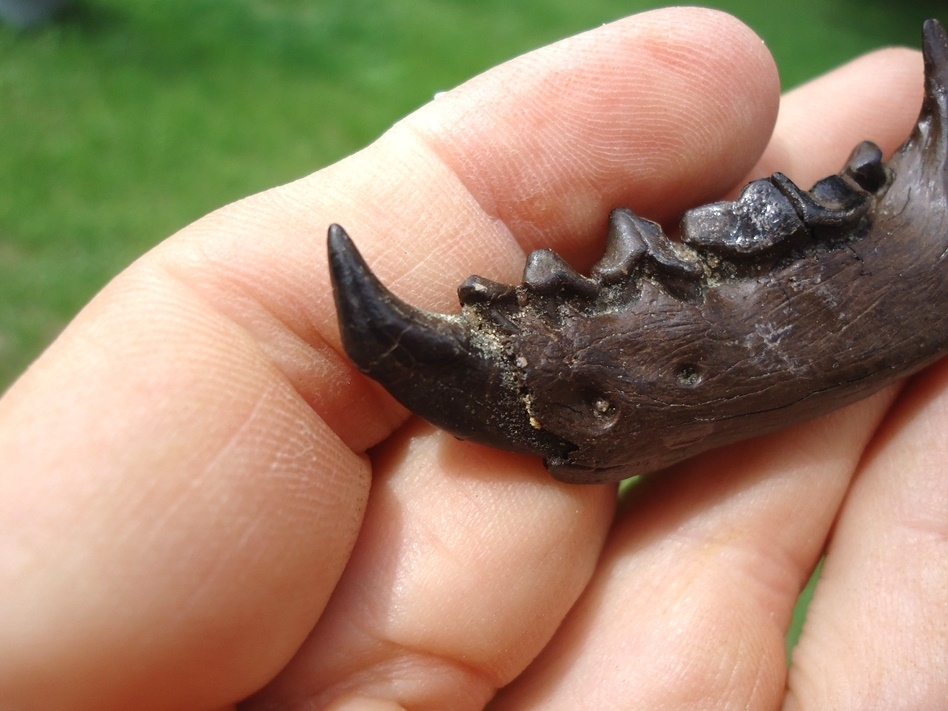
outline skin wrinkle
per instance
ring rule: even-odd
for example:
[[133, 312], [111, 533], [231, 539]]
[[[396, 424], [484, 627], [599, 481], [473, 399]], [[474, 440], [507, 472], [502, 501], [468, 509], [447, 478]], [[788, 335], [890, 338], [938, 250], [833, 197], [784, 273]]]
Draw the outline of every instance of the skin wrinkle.
[[[451, 478], [430, 483], [425, 473], [430, 464], [423, 469], [414, 471], [411, 476], [391, 483], [398, 488], [389, 494], [388, 487], [375, 490], [374, 506], [386, 508], [393, 505], [406, 509], [398, 518], [405, 520], [408, 526], [413, 520], [418, 530], [406, 530], [398, 537], [410, 543], [422, 535], [426, 542], [422, 546], [410, 545], [409, 555], [418, 559], [405, 559], [406, 551], [365, 550], [358, 546], [350, 565], [352, 576], [362, 569], [378, 571], [377, 558], [383, 561], [383, 565], [395, 566], [397, 574], [407, 573], [407, 579], [385, 581], [392, 575], [383, 572], [383, 579], [370, 583], [368, 595], [373, 595], [372, 590], [379, 586], [387, 590], [396, 591], [401, 599], [393, 609], [390, 604], [383, 611], [384, 617], [381, 623], [372, 623], [364, 633], [378, 639], [387, 647], [394, 644], [394, 648], [383, 653], [383, 658], [398, 654], [400, 649], [425, 650], [439, 658], [458, 660], [465, 667], [480, 669], [479, 677], [489, 679], [487, 696], [503, 681], [509, 680], [510, 672], [503, 668], [508, 662], [498, 665], [492, 658], [496, 651], [493, 646], [500, 641], [490, 642], [491, 633], [484, 641], [484, 656], [478, 651], [479, 643], [471, 641], [471, 635], [466, 635], [467, 653], [457, 648], [458, 640], [442, 639], [444, 629], [438, 626], [426, 629], [421, 621], [415, 622], [412, 618], [423, 613], [432, 614], [432, 603], [419, 608], [416, 603], [420, 596], [437, 601], [440, 597], [425, 588], [447, 586], [446, 598], [439, 606], [452, 605], [459, 591], [469, 586], [467, 569], [479, 567], [473, 561], [480, 560], [480, 550], [492, 558], [497, 558], [496, 546], [491, 541], [512, 539], [527, 542], [536, 539], [543, 543], [542, 550], [534, 552], [531, 558], [548, 558], [550, 547], [561, 552], [562, 546], [556, 544], [560, 537], [550, 541], [522, 531], [514, 536], [505, 525], [498, 528], [498, 523], [512, 525], [518, 524], [506, 515], [492, 525], [487, 525], [491, 517], [497, 519], [495, 501], [508, 501], [514, 493], [517, 499], [530, 498], [528, 490], [518, 493], [512, 484], [507, 484], [497, 491], [483, 490], [477, 476], [469, 481], [463, 477], [455, 481]], [[408, 447], [407, 456], [427, 461], [426, 451], [433, 445], [440, 450], [442, 437], [425, 424], [426, 437], [419, 439], [410, 430], [400, 433], [401, 444], [393, 450], [394, 442], [377, 453], [376, 467], [385, 469], [385, 460], [394, 456], [399, 458], [398, 449], [403, 446]], [[455, 573], [441, 574], [439, 582], [432, 580], [424, 570], [444, 568], [428, 559], [435, 549], [430, 544], [432, 534], [438, 542], [437, 550], [445, 550], [451, 559], [457, 561], [466, 559], [466, 566], [454, 566]], [[433, 498], [443, 502], [446, 512], [460, 508], [462, 527], [458, 529], [452, 518], [445, 519], [435, 513], [433, 520], [425, 524], [430, 508], [428, 501]], [[472, 612], [452, 613], [454, 625], [466, 628], [492, 606], [482, 599]], [[339, 662], [363, 668], [366, 660], [359, 650], [363, 648], [363, 644], [354, 644], [351, 653], [338, 655]], [[450, 441], [451, 449], [462, 449], [473, 454], [480, 453], [480, 448]], [[378, 508], [367, 517], [369, 522], [393, 518]], [[542, 530], [550, 516], [545, 516], [530, 523], [529, 519], [524, 523]], [[344, 579], [338, 593], [353, 602]], [[310, 691], [322, 698], [330, 699], [331, 693], [315, 691], [323, 685], [318, 684]], [[473, 512], [464, 506], [454, 506], [450, 503], [457, 500], [473, 504]], [[348, 691], [366, 691], [360, 687], [353, 687], [351, 680], [346, 682]], [[572, 508], [573, 492], [561, 502]], [[338, 676], [325, 668], [319, 678]], [[363, 532], [367, 540], [375, 540], [371, 528]], [[377, 651], [371, 666], [376, 669], [380, 663]], [[288, 688], [287, 691], [295, 697], [304, 692]], [[488, 562], [484, 564], [494, 569], [501, 561]], [[425, 493], [420, 497], [411, 495], [417, 488]], [[543, 480], [538, 479], [529, 489], [543, 485]], [[481, 577], [495, 578], [493, 574], [483, 571]], [[494, 458], [504, 458], [497, 453], [484, 452]], [[404, 703], [415, 695], [398, 697]], [[380, 688], [372, 686], [371, 693], [378, 693]], [[323, 636], [330, 634], [330, 629], [323, 629]], [[343, 624], [347, 616], [333, 624]], [[592, 490], [575, 493], [595, 494]], [[579, 522], [590, 514], [586, 510]], [[485, 513], [486, 522], [477, 511]], [[417, 430], [422, 425], [415, 424], [412, 428]], [[496, 623], [488, 620], [488, 628]], [[407, 689], [413, 685], [406, 679]], [[465, 534], [471, 529], [471, 536]], [[563, 535], [569, 532], [568, 526]], [[460, 573], [461, 578], [454, 582]]]
[[[421, 231], [415, 230], [413, 237], [419, 246], [416, 253], [408, 253], [402, 246], [382, 252], [379, 275], [395, 294], [410, 295], [413, 302], [417, 302], [420, 286], [433, 296], [427, 301], [421, 300], [420, 307], [436, 311], [453, 313], [459, 311], [455, 288], [485, 256], [484, 242], [490, 242], [490, 256], [508, 254], [514, 263], [509, 266], [512, 274], [524, 256], [512, 239], [512, 249], [506, 244], [496, 245], [497, 236], [510, 237], [507, 227], [494, 216], [485, 212], [455, 173], [425, 141], [425, 136], [405, 120], [382, 137], [385, 147], [413, 144], [425, 154], [425, 172], [432, 175], [432, 182], [440, 186], [441, 199], [450, 196], [451, 212], [465, 228], [453, 232], [445, 239], [442, 219], [434, 218], [445, 208], [435, 199], [429, 202], [431, 213], [423, 209], [415, 219], [422, 226]], [[387, 277], [385, 272], [387, 257], [397, 264], [398, 273]], [[455, 257], [452, 268], [448, 273], [441, 265], [447, 256]], [[473, 257], [472, 264], [465, 266], [463, 261], [456, 258], [458, 254]], [[365, 256], [373, 262], [373, 271], [375, 262], [369, 251]], [[430, 244], [438, 245], [440, 249], [432, 250]], [[454, 248], [448, 253], [447, 247]]]
[[[489, 201], [485, 203], [480, 195], [463, 179], [458, 167], [451, 165], [445, 158], [445, 148], [440, 146], [435, 137], [414, 122], [405, 120], [399, 126], [412, 133], [428, 150], [432, 156], [456, 182], [463, 192], [464, 197], [496, 228], [496, 235], [492, 241], [496, 243], [498, 236], [502, 241], [501, 248], [515, 256], [517, 262], [521, 263], [526, 256], [513, 231], [507, 224], [502, 216], [491, 210], [492, 206]], [[534, 194], [543, 194], [542, 185], [538, 185]], [[455, 305], [452, 309], [452, 314], [460, 309]], [[511, 264], [511, 270], [516, 269]]]
[[[751, 688], [747, 690], [746, 694], [740, 694], [740, 690], [745, 686], [740, 678], [736, 678], [731, 688], [735, 690], [735, 696], [740, 695], [731, 706], [736, 709], [742, 709], [765, 708], [773, 705], [779, 692], [775, 690], [783, 686], [784, 679], [782, 674], [778, 684], [773, 683], [772, 677], [775, 666], [769, 663], [758, 653], [756, 645], [747, 645], [737, 656], [742, 660], [750, 659], [756, 671], [749, 675], [754, 679]], [[773, 630], [776, 636], [782, 640], [783, 628]], [[782, 644], [780, 650], [781, 656], [783, 652]], [[736, 667], [734, 676], [737, 677]]]
[[[331, 686], [319, 691], [315, 696], [305, 694], [294, 700], [286, 699], [287, 708], [297, 708], [297, 703], [318, 708], [335, 701], [339, 696], [351, 693], [374, 695], [395, 700], [402, 698], [398, 688], [404, 684], [403, 680], [412, 676], [407, 670], [415, 667], [425, 670], [425, 674], [429, 679], [438, 677], [446, 672], [453, 681], [452, 687], [456, 689], [467, 688], [459, 679], [465, 679], [471, 687], [467, 695], [477, 700], [478, 706], [482, 705], [497, 688], [497, 683], [485, 671], [455, 658], [436, 654], [401, 642], [368, 635], [380, 647], [373, 660], [368, 663], [364, 660]], [[417, 698], [411, 709], [434, 708], [439, 706], [419, 705]]]
[[[242, 297], [259, 306], [266, 315], [281, 314], [276, 320], [285, 330], [304, 341], [312, 341], [314, 335], [319, 336], [320, 322], [313, 317], [313, 304], [331, 306], [331, 295], [324, 289], [316, 288], [322, 278], [314, 273], [314, 288], [301, 291], [297, 288], [292, 269], [294, 265], [277, 261], [264, 273], [260, 273], [257, 256], [237, 250], [230, 250], [222, 256], [216, 248], [222, 240], [217, 239], [204, 244], [181, 240], [162, 246], [158, 253], [165, 269], [180, 282], [189, 284], [192, 289], [201, 289], [205, 296], [214, 297], [212, 304], [237, 324], [247, 320], [244, 304], [231, 305], [230, 300]], [[278, 189], [266, 194], [270, 209], [284, 211], [290, 209], [294, 202], [286, 197], [287, 190]], [[321, 242], [322, 236], [313, 224], [300, 222], [299, 233], [306, 236], [307, 241]], [[240, 212], [248, 228], [257, 221], [239, 203], [230, 208]], [[210, 216], [204, 220], [214, 222]]]
[[[489, 697], [497, 687], [497, 683], [490, 678], [485, 671], [455, 658], [430, 652], [420, 647], [389, 638], [381, 638], [367, 630], [362, 630], [367, 640], [371, 640], [377, 648], [371, 659], [363, 657], [353, 661], [349, 669], [336, 671], [337, 679], [331, 685], [321, 689], [299, 689], [295, 698], [289, 695], [282, 701], [290, 708], [296, 708], [298, 704], [313, 704], [318, 708], [341, 695], [352, 692], [397, 699], [403, 697], [397, 689], [413, 676], [406, 672], [406, 667], [417, 667], [424, 671], [423, 678], [429, 680], [440, 675], [442, 671], [449, 670], [455, 678], [465, 678], [463, 684], [457, 679], [455, 688], [482, 689], [478, 696], [481, 703]], [[416, 698], [411, 708], [418, 708], [418, 697], [413, 693], [409, 696]]]
[[[433, 163], [437, 165], [440, 182], [447, 179], [458, 187], [454, 201], [465, 206], [465, 212], [477, 214], [476, 224], [486, 224], [492, 226], [488, 232], [492, 237], [492, 243], [499, 237], [503, 243], [490, 247], [509, 256], [510, 269], [515, 271], [517, 263], [521, 263], [525, 256], [513, 234], [498, 216], [489, 213], [463, 182], [457, 172], [448, 165], [430, 142], [430, 137], [407, 120], [399, 124], [399, 131], [390, 136], [393, 141], [405, 141], [406, 137], [402, 133], [407, 132], [413, 141], [418, 143]], [[394, 293], [413, 294], [416, 285], [420, 280], [417, 275], [425, 269], [431, 261], [441, 262], [441, 255], [436, 250], [427, 252], [420, 261], [408, 265], [407, 269], [389, 285]], [[447, 235], [442, 239], [442, 232], [438, 228], [436, 243], [445, 243], [439, 246], [452, 247], [451, 251], [467, 257], [460, 262], [478, 261], [482, 256], [476, 245], [481, 239], [471, 239], [468, 234], [458, 233]], [[434, 284], [441, 290], [454, 295], [457, 282], [452, 277], [444, 276]], [[460, 308], [455, 295], [447, 313], [458, 313]]]
[[[723, 576], [732, 580], [720, 587], [740, 591], [743, 598], [750, 584], [758, 590], [752, 598], [762, 610], [775, 608], [770, 604], [762, 604], [767, 596], [776, 602], [796, 593], [799, 585], [798, 575], [791, 575], [791, 571], [799, 570], [805, 562], [794, 556], [790, 546], [776, 548], [769, 542], [744, 540], [739, 525], [719, 525], [715, 528], [678, 528], [668, 536], [684, 554], [691, 550], [713, 551], [715, 558], [727, 560], [727, 565], [720, 566]], [[735, 506], [753, 509], [754, 500], [771, 498], [760, 494], [759, 489], [769, 490], [777, 488], [781, 481], [788, 483], [791, 477], [785, 474], [778, 482], [762, 481], [751, 489], [734, 492], [726, 499], [707, 505], [706, 510], [709, 514], [717, 507], [729, 508]], [[760, 578], [760, 570], [775, 574], [767, 579]], [[782, 626], [778, 626], [774, 631], [782, 636]], [[776, 621], [780, 625], [790, 619]]]
[[[208, 250], [203, 250], [201, 255], [187, 263], [181, 263], [179, 250], [157, 261], [165, 275], [183, 289], [189, 292], [227, 320], [243, 328], [269, 359], [279, 364], [287, 340], [303, 343], [310, 359], [321, 355], [321, 346], [328, 345], [318, 332], [312, 333], [313, 320], [303, 314], [307, 311], [304, 299], [293, 297], [291, 301], [281, 300], [279, 305], [269, 303], [265, 295], [272, 291], [285, 292], [278, 285], [292, 283], [292, 279], [285, 275], [281, 279], [277, 270], [267, 270], [263, 284], [249, 272], [257, 265], [229, 262], [224, 269]], [[290, 339], [282, 339], [278, 347], [271, 346], [274, 337], [263, 334], [259, 315], [263, 315], [265, 321], [276, 324], [276, 328], [268, 324], [267, 331], [287, 334]], [[290, 314], [284, 314], [289, 305]], [[293, 380], [284, 370], [284, 375]], [[337, 353], [341, 362], [343, 357]]]
[[324, 709], [327, 711], [405, 711], [404, 707], [396, 703], [386, 699], [372, 698], [360, 695], [338, 699]]
[[[86, 607], [94, 606], [102, 591], [117, 595], [124, 588], [146, 606], [158, 604], [174, 611], [173, 618], [183, 623], [192, 614], [201, 614], [201, 595], [212, 597], [220, 590], [213, 588], [215, 571], [226, 570], [243, 552], [232, 540], [220, 548], [230, 554], [226, 561], [219, 557], [207, 558], [209, 546], [207, 542], [196, 546], [203, 556], [192, 561], [187, 554], [175, 556], [174, 563], [168, 559], [168, 551], [175, 550], [184, 553], [195, 548], [195, 542], [189, 539], [188, 527], [181, 528], [182, 511], [193, 508], [195, 498], [202, 498], [210, 502], [204, 511], [212, 515], [224, 513], [226, 496], [219, 503], [208, 498], [219, 486], [213, 479], [202, 483], [202, 476], [198, 475], [188, 480], [182, 488], [173, 478], [152, 477], [145, 480], [142, 487], [127, 487], [119, 477], [92, 478], [93, 482], [105, 483], [115, 488], [115, 494], [96, 497], [89, 511], [101, 510], [103, 502], [121, 504], [125, 516], [131, 523], [123, 529], [122, 537], [109, 539], [105, 550], [97, 550], [95, 559], [105, 566], [99, 574], [88, 579], [96, 582], [87, 590], [73, 590], [74, 596], [86, 600]], [[180, 341], [180, 335], [174, 325], [182, 321], [194, 322], [198, 316], [200, 339], [189, 338], [187, 348], [178, 350], [173, 366], [176, 374], [201, 374], [207, 377], [195, 384], [194, 400], [184, 401], [197, 414], [203, 403], [201, 392], [227, 393], [231, 401], [239, 401], [244, 395], [237, 390], [241, 384], [246, 384], [245, 393], [254, 395], [247, 411], [231, 412], [242, 418], [235, 433], [223, 428], [220, 433], [228, 435], [226, 441], [205, 440], [204, 447], [188, 453], [184, 466], [200, 464], [201, 457], [210, 455], [210, 461], [200, 466], [203, 472], [209, 472], [244, 436], [254, 420], [268, 419], [280, 421], [279, 415], [266, 417], [260, 408], [274, 399], [274, 384], [257, 393], [249, 392], [262, 382], [251, 372], [249, 377], [240, 377], [240, 371], [249, 372], [260, 363], [260, 359], [247, 358], [248, 351], [242, 348], [223, 350], [208, 347], [216, 333], [226, 333], [221, 340], [234, 342], [234, 331], [216, 318], [190, 306], [192, 293], [172, 279], [174, 298], [162, 298], [163, 289], [154, 289], [155, 279], [137, 282], [140, 287], [132, 290], [132, 298], [158, 304], [170, 318], [156, 322], [165, 329], [152, 329], [146, 339], [112, 341], [106, 362], [122, 363], [122, 368], [131, 372], [136, 370], [136, 364], [148, 360], [154, 345], [167, 351]], [[156, 566], [169, 565], [173, 569], [181, 567], [192, 569], [194, 573], [188, 587], [182, 589], [169, 601], [160, 596], [148, 604], [151, 595], [134, 594], [141, 571], [135, 566], [100, 592], [101, 581], [112, 579], [109, 562], [133, 544], [137, 547], [144, 545], [147, 560], [153, 561], [146, 570], [154, 574]], [[140, 415], [151, 420], [166, 418], [165, 410], [173, 404], [164, 392], [168, 374], [163, 369], [142, 371], [138, 369], [148, 389], [160, 398], [158, 410], [145, 410]], [[104, 640], [99, 646], [100, 654], [106, 654], [110, 648], [117, 652], [117, 646], [105, 644], [110, 628], [126, 624], [126, 616], [116, 615], [110, 625], [105, 625], [90, 637]], [[154, 507], [155, 493], [165, 501], [157, 512], [158, 516], [148, 515], [148, 509]], [[92, 568], [92, 560], [69, 557], [73, 566], [81, 564], [86, 569]], [[169, 456], [159, 438], [152, 445], [162, 458]], [[117, 459], [108, 467], [118, 473], [126, 468], [126, 462]], [[123, 451], [100, 442], [103, 454]], [[156, 398], [143, 392], [143, 399], [154, 407]], [[203, 369], [208, 359], [213, 359], [217, 368]], [[171, 625], [162, 634], [162, 638], [169, 636], [177, 626]], [[140, 518], [129, 513], [143, 509], [147, 514]], [[287, 452], [292, 440], [285, 440], [281, 452]], [[215, 387], [215, 380], [218, 376], [227, 387]], [[122, 291], [128, 283], [115, 284], [114, 290]], [[176, 598], [185, 604], [176, 607], [173, 603]], [[234, 481], [231, 472], [221, 472], [225, 476]], [[211, 619], [204, 619], [205, 626], [213, 626]], [[112, 517], [107, 515], [95, 518], [109, 521]], [[260, 445], [249, 441], [251, 447], [259, 450]], [[171, 367], [172, 362], [161, 363], [162, 368]], [[61, 570], [62, 566], [57, 563], [50, 570]], [[121, 501], [114, 501], [116, 493], [122, 496]], [[172, 569], [169, 578], [179, 577]], [[134, 495], [135, 501], [129, 502], [129, 494]], [[155, 292], [159, 298], [151, 298], [151, 292]], [[168, 536], [177, 530], [181, 535]], [[267, 433], [267, 437], [274, 437], [277, 433]], [[201, 564], [210, 560], [210, 567]], [[155, 310], [149, 306], [145, 313]], [[88, 527], [88, 520], [80, 524]], [[64, 542], [68, 550], [72, 544]], [[125, 683], [135, 683], [133, 678]]]
[[[247, 435], [252, 433], [259, 422], [272, 420], [267, 411], [279, 409], [273, 401], [277, 391], [272, 385], [257, 394], [254, 401], [242, 418], [242, 423], [230, 435], [227, 441], [220, 443], [215, 454], [201, 466], [203, 474], [197, 473], [188, 483], [188, 487], [180, 491], [165, 507], [160, 518], [135, 522], [127, 534], [128, 538], [151, 539], [163, 549], [187, 550], [190, 546], [188, 540], [190, 533], [182, 530], [181, 535], [169, 538], [178, 529], [174, 523], [189, 498], [207, 486], [202, 480], [217, 481], [219, 477], [211, 474], [222, 462], [226, 463], [238, 449], [247, 446]], [[277, 464], [285, 452], [298, 449], [303, 440], [289, 436], [293, 428], [288, 427], [276, 432], [262, 432], [267, 439], [281, 444], [274, 452], [269, 470], [274, 473], [282, 468]], [[202, 591], [209, 588], [208, 594], [211, 598], [216, 591], [209, 585], [224, 563], [216, 558], [216, 564], [202, 571], [205, 583], [196, 583], [189, 594], [189, 606], [199, 608]], [[227, 549], [241, 554], [245, 547], [238, 542], [249, 540], [262, 519], [256, 517], [245, 521], [235, 545], [234, 539], [228, 541]], [[225, 515], [228, 511], [226, 490], [219, 502], [208, 511]], [[300, 513], [314, 510], [310, 503], [317, 500], [313, 495], [305, 498], [310, 504], [303, 503]], [[146, 526], [153, 532], [147, 536], [133, 532], [135, 525]], [[285, 468], [286, 460], [283, 456], [283, 481], [287, 480]], [[219, 485], [210, 484], [209, 492], [218, 489]], [[251, 445], [256, 449], [263, 449], [268, 451], [273, 448]], [[315, 449], [310, 445], [303, 448], [311, 452]], [[142, 492], [143, 499], [147, 497], [147, 492]], [[257, 435], [250, 439], [260, 441]]]
[[[456, 549], [457, 553], [451, 555], [452, 560], [463, 561], [466, 554], [468, 565], [455, 568], [459, 580], [467, 579], [469, 575], [463, 572], [470, 567], [472, 561], [483, 560], [480, 565], [474, 564], [475, 569], [486, 570], [497, 567], [500, 562], [492, 544], [496, 540], [508, 540], [512, 534], [508, 529], [512, 526], [517, 529], [516, 537], [531, 540], [536, 539], [535, 532], [543, 530], [544, 520], [531, 520], [532, 517], [512, 519], [506, 516], [490, 526], [483, 525], [478, 518], [465, 514], [464, 527], [461, 531], [470, 530], [470, 535], [452, 532], [458, 527], [447, 519], [441, 526], [452, 535], [452, 540], [442, 541], [447, 550]], [[562, 520], [564, 533], [549, 540], [539, 539], [540, 547], [534, 544], [529, 545], [530, 557], [525, 563], [538, 568], [537, 561], [548, 559], [550, 550], [562, 550], [564, 545], [570, 546], [566, 533], [584, 520], [586, 516], [579, 516], [572, 527], [560, 516], [557, 520]], [[519, 597], [530, 592], [532, 584], [529, 580], [524, 580], [521, 585], [509, 582], [506, 597]], [[489, 605], [486, 609], [473, 611], [474, 617], [469, 617], [465, 614], [458, 615], [458, 620], [465, 626], [479, 627], [483, 625], [476, 619], [489, 612]], [[530, 617], [546, 617], [548, 612], [532, 608], [526, 614]], [[480, 509], [490, 503], [477, 501], [475, 509]], [[462, 491], [462, 498], [468, 498], [466, 486]], [[492, 498], [503, 498], [502, 493], [498, 492]], [[490, 663], [489, 655], [481, 664]], [[534, 625], [524, 625], [527, 629], [532, 629]], [[563, 504], [557, 504], [555, 508], [560, 509]], [[564, 503], [570, 504], [571, 496]], [[520, 499], [525, 494], [516, 494]], [[451, 498], [458, 498], [452, 493]], [[452, 491], [457, 489], [452, 485]], [[490, 622], [491, 627], [496, 623]]]
[[[225, 460], [228, 450], [238, 445], [258, 413], [263, 408], [278, 409], [268, 405], [268, 400], [278, 393], [275, 384], [270, 384], [255, 396], [255, 400], [241, 425], [231, 433], [229, 441], [222, 443], [217, 453], [203, 468], [206, 472], [213, 469], [216, 462]], [[305, 436], [298, 441], [288, 436], [295, 428], [286, 421], [280, 430], [263, 433], [271, 442], [280, 444], [276, 447], [262, 447], [263, 450], [274, 450], [270, 470], [274, 473], [282, 468], [278, 464], [282, 455], [290, 450], [291, 444], [297, 446], [305, 440]], [[186, 290], [197, 295], [188, 282], [180, 279], [171, 264], [165, 264], [165, 274]], [[211, 372], [222, 377], [222, 387], [232, 387], [232, 370], [228, 368], [220, 368]], [[274, 320], [278, 320], [273, 311], [266, 311]], [[311, 445], [305, 445], [306, 450], [314, 452], [315, 448]], [[266, 305], [261, 302], [257, 302], [266, 310]], [[294, 334], [298, 340], [303, 341], [299, 335]], [[227, 314], [220, 314], [232, 321]], [[269, 360], [264, 353], [263, 361]], [[254, 346], [260, 342], [253, 339]], [[219, 357], [216, 352], [214, 356], [216, 361]], [[197, 480], [193, 479], [192, 487]]]
[[[732, 706], [730, 702], [736, 694], [752, 696], [743, 680], [749, 677], [754, 680], [751, 687], [759, 686], [764, 667], [771, 666], [765, 664], [760, 651], [762, 646], [782, 655], [782, 630], [773, 625], [768, 635], [761, 635], [764, 631], [744, 623], [745, 614], [736, 612], [723, 617], [713, 615], [709, 609], [706, 619], [695, 611], [693, 620], [682, 626], [676, 645], [693, 646], [683, 658], [695, 660], [681, 665], [674, 678], [669, 678], [665, 683], [665, 687], [676, 690], [669, 693], [668, 703], [676, 709], [675, 699], [684, 707], [706, 709], [711, 699], [719, 698], [724, 700], [724, 708], [755, 708], [743, 705]], [[688, 595], [683, 595], [677, 603], [671, 605], [667, 617], [680, 618], [679, 608], [701, 610], [701, 589], [708, 585], [719, 586], [709, 568], [718, 567], [714, 562], [720, 557], [711, 549], [713, 561], [700, 567], [708, 571], [694, 575]], [[690, 689], [685, 680], [696, 677], [706, 678], [705, 687]], [[722, 646], [714, 644], [713, 639], [736, 639], [736, 643]], [[773, 696], [782, 687], [782, 683], [767, 685], [769, 695]], [[709, 632], [702, 634], [696, 634], [696, 626], [708, 626]], [[730, 588], [736, 600], [744, 600], [737, 588]], [[751, 644], [747, 634], [759, 642]], [[760, 645], [761, 640], [769, 640], [770, 644]], [[687, 566], [695, 568], [695, 562]]]

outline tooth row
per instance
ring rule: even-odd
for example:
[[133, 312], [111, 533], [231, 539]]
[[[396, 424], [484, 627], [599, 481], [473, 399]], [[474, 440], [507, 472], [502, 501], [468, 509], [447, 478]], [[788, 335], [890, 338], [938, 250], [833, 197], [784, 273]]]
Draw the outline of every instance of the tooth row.
[[735, 259], [759, 256], [787, 250], [810, 239], [824, 239], [829, 236], [849, 233], [871, 209], [874, 194], [885, 187], [889, 179], [882, 158], [881, 149], [866, 140], [853, 150], [842, 173], [821, 179], [808, 191], [803, 190], [781, 173], [749, 183], [735, 202], [719, 202], [692, 209], [684, 214], [681, 224], [681, 237], [683, 242], [695, 248], [707, 250]]
[[[648, 265], [657, 273], [670, 278], [697, 280], [704, 272], [698, 259], [690, 260], [679, 255], [658, 224], [635, 215], [630, 209], [620, 208], [611, 213], [605, 253], [591, 271], [591, 278], [583, 276], [551, 249], [534, 250], [527, 258], [523, 275], [523, 285], [532, 292], [546, 296], [565, 294], [590, 299], [596, 298], [601, 286], [618, 283]], [[515, 297], [515, 287], [472, 275], [457, 289], [462, 304], [491, 303]]]
[[[601, 287], [619, 283], [644, 268], [675, 283], [694, 283], [704, 275], [704, 264], [692, 250], [712, 252], [731, 259], [741, 260], [788, 249], [812, 237], [845, 230], [860, 221], [871, 206], [873, 193], [883, 188], [888, 180], [880, 149], [869, 141], [855, 147], [842, 173], [820, 180], [810, 191], [804, 191], [781, 173], [749, 183], [736, 201], [713, 203], [687, 211], [681, 219], [681, 239], [692, 251], [676, 246], [663, 232], [659, 224], [640, 217], [625, 207], [611, 212], [605, 254], [591, 269], [591, 277], [584, 277], [550, 249], [536, 250], [528, 256], [523, 275], [523, 287], [542, 296], [568, 295], [591, 299], [596, 297]], [[458, 289], [461, 304], [490, 303], [515, 297], [517, 288], [472, 275]]]

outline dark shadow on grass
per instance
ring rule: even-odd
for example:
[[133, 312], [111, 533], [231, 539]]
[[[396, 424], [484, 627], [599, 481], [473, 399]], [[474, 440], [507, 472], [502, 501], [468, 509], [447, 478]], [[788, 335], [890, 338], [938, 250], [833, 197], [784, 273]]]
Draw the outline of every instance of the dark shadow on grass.
[[834, 23], [847, 28], [870, 40], [876, 47], [902, 45], [914, 48], [919, 48], [923, 22], [930, 18], [938, 19], [944, 23], [948, 20], [948, 11], [943, 0], [902, 0], [896, 4], [889, 0], [843, 0], [832, 6], [831, 18]]
[[210, 0], [197, 0], [126, 10], [122, 7], [92, 0], [74, 0], [52, 20], [32, 30], [87, 38], [107, 48], [107, 54], [124, 64], [156, 69], [166, 78], [173, 75], [189, 77], [215, 66], [225, 73], [239, 72], [241, 67], [258, 68], [267, 67], [278, 73], [325, 77], [350, 77], [350, 65], [362, 66], [359, 62], [386, 66], [398, 56], [399, 49], [382, 27], [393, 22], [394, 8], [373, 13], [360, 12], [367, 0], [337, 0], [274, 13], [252, 4], [231, 4]]
[[111, 32], [125, 24], [126, 18], [113, 7], [104, 6], [93, 2], [84, 2], [76, 0], [60, 10], [47, 22], [28, 29], [32, 31], [41, 31], [46, 28], [76, 29], [85, 34], [96, 35]]

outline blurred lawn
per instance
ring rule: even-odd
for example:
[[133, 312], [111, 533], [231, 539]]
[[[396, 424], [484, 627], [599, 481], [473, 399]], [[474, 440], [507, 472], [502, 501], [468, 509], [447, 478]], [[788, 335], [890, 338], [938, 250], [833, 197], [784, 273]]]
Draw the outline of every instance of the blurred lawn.
[[[160, 239], [221, 204], [309, 173], [365, 145], [399, 118], [440, 91], [516, 54], [633, 12], [670, 3], [608, 0], [547, 0], [543, 2], [495, 0], [76, 0], [76, 7], [56, 23], [41, 30], [20, 33], [0, 28], [0, 392], [13, 380], [76, 312], [111, 276]], [[766, 4], [756, 0], [724, 0], [708, 4], [734, 12], [760, 33], [778, 59], [784, 86], [791, 86], [870, 49], [889, 44], [917, 45], [922, 19], [943, 13], [941, 0], [811, 0]]]

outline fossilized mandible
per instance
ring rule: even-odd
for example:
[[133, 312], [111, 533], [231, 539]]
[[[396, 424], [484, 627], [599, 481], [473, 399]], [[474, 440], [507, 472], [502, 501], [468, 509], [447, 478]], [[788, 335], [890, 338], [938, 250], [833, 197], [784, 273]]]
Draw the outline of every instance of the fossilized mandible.
[[341, 227], [329, 229], [330, 267], [344, 349], [355, 364], [413, 412], [457, 436], [511, 451], [541, 455], [555, 477], [570, 482], [602, 482], [650, 472], [702, 451], [799, 422], [867, 396], [893, 380], [922, 368], [948, 351], [948, 37], [940, 24], [931, 19], [924, 26], [925, 98], [916, 127], [901, 149], [885, 164], [877, 147], [867, 141], [856, 147], [842, 171], [803, 191], [780, 173], [748, 184], [736, 201], [716, 203], [690, 210], [681, 219], [681, 242], [666, 238], [658, 225], [621, 208], [612, 212], [605, 254], [586, 278], [550, 250], [538, 250], [528, 256], [522, 284], [514, 288], [473, 275], [460, 286], [461, 315], [449, 316], [420, 311], [397, 299], [374, 277]]

